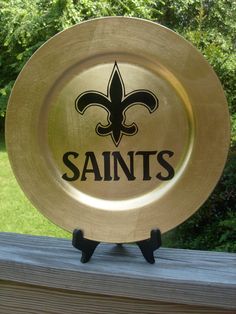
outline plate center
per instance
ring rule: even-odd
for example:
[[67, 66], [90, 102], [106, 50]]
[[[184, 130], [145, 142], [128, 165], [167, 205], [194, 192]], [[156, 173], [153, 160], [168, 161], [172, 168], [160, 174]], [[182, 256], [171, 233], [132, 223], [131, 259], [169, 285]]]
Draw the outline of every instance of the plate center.
[[151, 67], [114, 60], [108, 62], [92, 65], [82, 68], [78, 66], [61, 77], [52, 90], [48, 107], [47, 139], [50, 153], [60, 183], [74, 191], [75, 197], [78, 192], [96, 199], [112, 201], [122, 201], [145, 196], [155, 191], [155, 196], [159, 190], [168, 189], [168, 187], [180, 173], [189, 155], [193, 130], [190, 108], [187, 98], [181, 86], [171, 73], [157, 65]]

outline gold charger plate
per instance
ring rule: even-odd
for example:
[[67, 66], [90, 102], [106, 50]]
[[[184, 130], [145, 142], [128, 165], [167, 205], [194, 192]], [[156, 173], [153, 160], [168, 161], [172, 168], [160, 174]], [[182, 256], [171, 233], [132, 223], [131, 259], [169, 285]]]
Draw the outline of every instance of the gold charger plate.
[[47, 42], [35, 53], [24, 67], [15, 84], [9, 102], [7, 112], [6, 137], [9, 156], [14, 173], [22, 189], [35, 206], [54, 223], [70, 231], [76, 228], [83, 229], [85, 238], [106, 242], [130, 242], [149, 238], [151, 229], [158, 228], [164, 232], [176, 226], [192, 215], [208, 197], [220, 176], [226, 159], [229, 142], [229, 118], [226, 100], [221, 86], [213, 70], [200, 53], [188, 42], [172, 31], [155, 23], [134, 18], [112, 17], [84, 22], [59, 33]]

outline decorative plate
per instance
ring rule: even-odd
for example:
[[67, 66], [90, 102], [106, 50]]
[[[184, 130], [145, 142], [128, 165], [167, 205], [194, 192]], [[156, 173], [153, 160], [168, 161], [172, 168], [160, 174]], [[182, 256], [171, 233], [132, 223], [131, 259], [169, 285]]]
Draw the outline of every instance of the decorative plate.
[[22, 189], [35, 206], [54, 223], [70, 231], [76, 228], [83, 230], [85, 238], [106, 242], [130, 242], [149, 238], [151, 228], [158, 228], [163, 232], [175, 227], [191, 216], [208, 197], [219, 179], [226, 159], [229, 142], [229, 115], [223, 90], [213, 70], [200, 53], [188, 42], [172, 31], [155, 23], [134, 18], [112, 17], [92, 20], [77, 25], [58, 34], [44, 44], [31, 58], [23, 69], [16, 82], [11, 95], [7, 112], [6, 137], [9, 156], [14, 173]]

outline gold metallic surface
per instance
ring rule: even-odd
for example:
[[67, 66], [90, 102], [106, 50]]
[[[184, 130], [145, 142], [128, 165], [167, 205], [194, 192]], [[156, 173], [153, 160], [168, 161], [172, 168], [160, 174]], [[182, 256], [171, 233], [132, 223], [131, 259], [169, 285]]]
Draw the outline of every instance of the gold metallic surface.
[[[214, 72], [199, 52], [183, 38], [166, 28], [154, 23], [134, 18], [113, 17], [93, 20], [79, 24], [64, 31], [53, 37], [34, 54], [19, 75], [10, 98], [7, 113], [6, 137], [9, 156], [14, 173], [20, 185], [30, 200], [42, 213], [59, 226], [71, 231], [75, 228], [82, 229], [86, 238], [106, 242], [129, 242], [141, 240], [149, 237], [151, 229], [158, 228], [164, 232], [178, 225], [194, 213], [210, 194], [221, 174], [226, 159], [229, 142], [229, 115], [223, 90]], [[159, 102], [158, 108], [152, 113], [139, 103], [129, 108], [125, 113], [125, 124], [130, 125], [135, 122], [139, 131], [133, 136], [123, 135], [117, 146], [110, 136], [99, 136], [95, 131], [97, 124], [107, 125], [107, 111], [98, 106], [91, 106], [81, 115], [75, 109], [75, 99], [87, 91], [99, 91], [102, 95], [107, 95], [108, 83], [116, 61], [122, 78], [126, 95], [138, 90], [147, 90], [157, 97]], [[170, 180], [158, 180], [155, 174], [167, 175], [166, 171], [154, 155], [150, 156], [150, 180], [143, 180], [143, 160], [140, 155], [135, 155], [137, 151], [154, 151], [158, 153], [167, 150], [175, 153], [168, 161], [174, 169], [176, 175]], [[114, 180], [112, 152], [120, 152], [127, 165], [129, 164], [128, 152], [134, 152], [134, 170], [135, 180], [129, 180], [119, 167], [119, 180]], [[81, 181], [86, 152], [94, 152], [102, 179], [95, 181], [93, 173], [87, 173], [87, 180]], [[78, 158], [70, 159], [80, 171], [80, 178], [73, 181], [67, 181], [62, 178], [63, 174], [73, 175], [63, 161], [63, 155], [67, 152], [78, 152]], [[111, 152], [111, 180], [104, 181], [104, 163], [103, 152]]]

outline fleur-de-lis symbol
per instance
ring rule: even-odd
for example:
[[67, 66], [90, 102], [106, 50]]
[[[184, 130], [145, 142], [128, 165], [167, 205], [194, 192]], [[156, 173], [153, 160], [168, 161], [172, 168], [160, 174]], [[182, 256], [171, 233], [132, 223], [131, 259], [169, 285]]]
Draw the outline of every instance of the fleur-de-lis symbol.
[[138, 127], [134, 122], [128, 126], [126, 123], [126, 111], [134, 105], [143, 105], [152, 113], [158, 108], [158, 98], [150, 91], [141, 89], [125, 94], [125, 87], [117, 63], [115, 62], [107, 87], [107, 95], [97, 91], [86, 91], [77, 97], [75, 103], [76, 110], [83, 115], [87, 108], [91, 106], [99, 106], [105, 109], [108, 113], [107, 120], [108, 124], [103, 126], [100, 122], [96, 126], [96, 133], [101, 136], [105, 136], [110, 135], [115, 145], [118, 146], [123, 135], [131, 136], [136, 134], [138, 131]]

